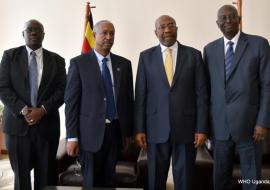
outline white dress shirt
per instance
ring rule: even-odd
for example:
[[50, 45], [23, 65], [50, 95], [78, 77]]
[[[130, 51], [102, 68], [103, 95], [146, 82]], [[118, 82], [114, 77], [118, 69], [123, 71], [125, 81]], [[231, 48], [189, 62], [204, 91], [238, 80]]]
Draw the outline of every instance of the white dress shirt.
[[163, 58], [163, 64], [165, 64], [166, 53], [166, 49], [169, 48], [172, 50], [173, 67], [173, 74], [175, 71], [177, 58], [178, 46], [178, 42], [176, 41], [172, 46], [168, 47], [164, 46], [165, 45], [160, 44], [162, 56]]

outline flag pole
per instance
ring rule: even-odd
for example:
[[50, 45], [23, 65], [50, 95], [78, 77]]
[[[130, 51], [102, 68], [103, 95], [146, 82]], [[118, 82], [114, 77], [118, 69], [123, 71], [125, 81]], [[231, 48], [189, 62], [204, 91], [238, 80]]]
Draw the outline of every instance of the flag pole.
[[236, 4], [237, 8], [238, 14], [240, 17], [241, 18], [240, 23], [240, 31], [242, 31], [242, 25], [243, 27], [242, 22], [242, 0], [237, 0], [237, 2], [233, 2], [233, 4]]
[[94, 6], [90, 6], [90, 2], [86, 2], [85, 17], [84, 28], [83, 39], [83, 43], [81, 52], [83, 53], [87, 53], [91, 51], [91, 50], [94, 46], [94, 42], [95, 42], [93, 35], [93, 20], [91, 12], [91, 8], [97, 8]]
[[88, 23], [91, 12], [91, 8], [96, 8], [96, 6], [90, 6], [90, 2], [86, 2], [86, 7], [85, 11], [86, 9], [85, 14], [85, 19], [84, 28], [83, 32], [85, 32], [87, 26], [87, 22]]

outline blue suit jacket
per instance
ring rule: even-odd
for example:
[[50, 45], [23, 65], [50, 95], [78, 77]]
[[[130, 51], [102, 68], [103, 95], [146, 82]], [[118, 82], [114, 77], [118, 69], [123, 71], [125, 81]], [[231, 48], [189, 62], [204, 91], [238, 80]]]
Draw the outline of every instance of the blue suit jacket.
[[217, 140], [224, 140], [228, 139], [230, 134], [234, 140], [251, 140], [253, 135], [255, 125], [257, 124], [269, 128], [270, 126], [270, 48], [267, 40], [261, 37], [241, 33], [234, 55], [232, 72], [227, 82], [225, 82], [224, 65], [224, 40], [221, 38], [207, 45], [204, 49], [204, 59], [209, 79], [210, 85], [211, 101], [210, 105], [211, 113], [211, 121], [213, 137]]
[[[95, 53], [93, 51], [90, 53], [81, 55], [72, 59], [71, 60], [67, 79], [67, 83], [65, 95], [65, 99], [66, 107], [65, 106], [66, 121], [67, 137], [71, 138], [75, 137], [79, 138], [80, 148], [86, 151], [95, 152], [99, 150], [102, 144], [105, 128], [106, 104], [106, 100], [101, 73]], [[131, 62], [124, 58], [110, 53], [111, 57], [114, 81], [114, 86], [116, 103], [118, 118], [120, 123], [122, 138], [124, 138], [131, 135], [133, 124], [133, 106], [134, 102], [133, 91], [133, 84]]]
[[203, 67], [201, 54], [198, 50], [182, 45], [178, 43], [177, 63], [173, 79], [172, 86], [170, 87], [167, 79], [164, 67], [160, 45], [151, 48], [142, 52], [140, 55], [137, 74], [135, 96], [135, 133], [142, 132], [146, 133], [148, 142], [153, 143], [163, 143], [167, 141], [170, 135], [172, 143], [189, 143], [194, 141], [194, 136], [195, 132], [207, 133], [208, 107], [207, 99], [208, 99], [205, 73]]

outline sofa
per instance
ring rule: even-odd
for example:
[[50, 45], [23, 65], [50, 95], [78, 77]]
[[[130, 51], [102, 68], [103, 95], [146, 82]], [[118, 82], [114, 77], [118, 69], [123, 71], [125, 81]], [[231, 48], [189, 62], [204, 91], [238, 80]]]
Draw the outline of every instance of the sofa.
[[[116, 167], [117, 183], [117, 187], [134, 188], [142, 188], [145, 190], [147, 190], [148, 179], [147, 164], [147, 154], [146, 150], [137, 147], [133, 141], [121, 154], [121, 158], [118, 163]], [[59, 147], [57, 157], [58, 161], [59, 181], [59, 186], [82, 186], [83, 177], [82, 177], [80, 165], [76, 158], [69, 157], [66, 153], [65, 144], [66, 146], [66, 140], [62, 139], [59, 144]], [[211, 176], [212, 177], [213, 160], [206, 147], [198, 148], [196, 159], [196, 170], [194, 180], [195, 178], [196, 183], [194, 183], [194, 190], [211, 190], [212, 184]]]
[[[131, 142], [121, 153], [120, 159], [116, 166], [116, 183], [117, 187], [127, 187], [134, 188], [140, 186], [139, 181], [139, 177], [137, 171], [137, 162], [140, 150], [140, 148], [136, 146], [134, 142]], [[60, 186], [82, 186], [83, 179], [81, 171], [81, 167], [77, 158], [74, 158], [67, 155], [66, 150], [66, 139], [61, 139], [59, 145], [57, 156], [58, 163], [59, 183]]]

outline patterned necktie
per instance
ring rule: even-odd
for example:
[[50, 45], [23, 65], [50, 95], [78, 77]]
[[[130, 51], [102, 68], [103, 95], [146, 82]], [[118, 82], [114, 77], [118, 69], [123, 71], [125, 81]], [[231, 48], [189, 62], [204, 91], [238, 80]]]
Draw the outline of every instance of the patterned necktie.
[[36, 54], [33, 50], [30, 54], [30, 59], [29, 70], [30, 86], [31, 103], [32, 107], [36, 107], [37, 105], [38, 86], [38, 73], [36, 57]]
[[230, 41], [228, 42], [227, 43], [228, 47], [229, 46], [225, 55], [225, 73], [226, 79], [227, 81], [231, 73], [233, 62], [233, 56], [234, 54], [233, 49], [233, 45], [234, 43]]
[[109, 70], [107, 66], [107, 63], [108, 59], [106, 58], [105, 57], [102, 61], [102, 75], [104, 86], [105, 91], [107, 100], [106, 118], [110, 120], [111, 121], [115, 118], [116, 114], [116, 110], [114, 98], [112, 82], [111, 75]]
[[170, 87], [171, 86], [173, 78], [173, 66], [172, 53], [172, 49], [168, 48], [166, 50], [165, 65], [164, 63], [165, 70]]

